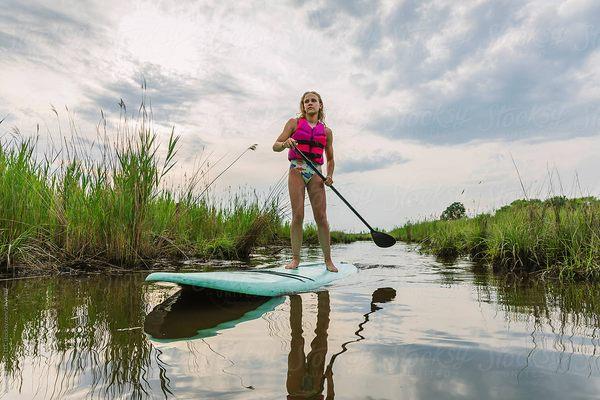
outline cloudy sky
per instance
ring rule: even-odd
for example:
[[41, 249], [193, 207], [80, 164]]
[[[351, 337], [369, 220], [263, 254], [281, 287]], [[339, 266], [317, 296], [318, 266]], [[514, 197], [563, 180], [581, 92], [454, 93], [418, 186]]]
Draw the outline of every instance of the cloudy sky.
[[[109, 119], [118, 118], [121, 98], [133, 114], [143, 97], [141, 86], [145, 81], [158, 133], [166, 139], [172, 126], [181, 137], [178, 169], [173, 179], [191, 171], [202, 157], [233, 159], [252, 143], [258, 143], [258, 151], [249, 153], [220, 179], [214, 195], [239, 188], [266, 193], [288, 169], [285, 155], [270, 150], [287, 119], [296, 115], [302, 92], [316, 89], [324, 99], [328, 125], [333, 129], [336, 162], [335, 185], [372, 225], [389, 228], [409, 220], [438, 215], [452, 201], [462, 201], [471, 213], [491, 210], [524, 195], [515, 168], [516, 163], [529, 196], [600, 194], [600, 3], [592, 0], [550, 1], [410, 1], [362, 0], [246, 2], [200, 1], [161, 2], [81, 1], [31, 2], [3, 0], [0, 9], [0, 123], [0, 134], [7, 138], [16, 126], [23, 136], [35, 135], [39, 123], [41, 147], [47, 137], [67, 128], [70, 115], [81, 136], [93, 139], [102, 110]], [[360, 230], [362, 225], [331, 192], [329, 212], [332, 228]]]

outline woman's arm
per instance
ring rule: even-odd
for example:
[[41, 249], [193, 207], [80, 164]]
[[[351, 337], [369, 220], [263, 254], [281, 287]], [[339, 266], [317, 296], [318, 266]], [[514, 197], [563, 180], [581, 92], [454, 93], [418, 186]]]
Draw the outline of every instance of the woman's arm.
[[277, 139], [273, 145], [273, 151], [277, 152], [281, 152], [286, 148], [290, 148], [291, 146], [296, 144], [296, 141], [290, 137], [296, 129], [296, 118], [291, 118], [284, 127], [282, 132]]
[[325, 149], [325, 153], [327, 161], [327, 172], [325, 184], [330, 186], [333, 182], [332, 178], [335, 166], [334, 158], [333, 143], [333, 135], [331, 129], [326, 128], [327, 139], [327, 143]]

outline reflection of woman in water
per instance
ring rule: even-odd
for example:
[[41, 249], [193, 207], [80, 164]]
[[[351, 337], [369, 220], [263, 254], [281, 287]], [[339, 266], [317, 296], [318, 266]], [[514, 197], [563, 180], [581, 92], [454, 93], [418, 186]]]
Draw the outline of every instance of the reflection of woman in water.
[[330, 304], [328, 291], [317, 293], [318, 299], [317, 322], [315, 330], [316, 336], [311, 343], [311, 350], [306, 358], [304, 352], [304, 342], [302, 324], [302, 298], [298, 295], [290, 296], [291, 347], [288, 359], [288, 370], [286, 386], [289, 394], [287, 399], [323, 399], [324, 384], [327, 379], [327, 399], [333, 399], [334, 393], [332, 374], [330, 368], [326, 369], [329, 373], [325, 373], [325, 361], [327, 353], [327, 332], [329, 324]]
[[322, 393], [327, 380], [327, 395], [325, 399], [334, 399], [333, 365], [337, 357], [346, 352], [350, 343], [355, 343], [365, 339], [361, 333], [371, 314], [382, 308], [376, 304], [389, 302], [395, 298], [397, 292], [392, 288], [380, 288], [373, 292], [371, 302], [371, 310], [363, 315], [364, 319], [358, 326], [358, 330], [354, 334], [357, 338], [341, 344], [342, 350], [332, 355], [326, 368], [325, 361], [328, 349], [327, 343], [330, 309], [329, 293], [325, 291], [317, 293], [318, 298], [317, 321], [315, 330], [316, 336], [311, 343], [311, 350], [306, 358], [304, 354], [304, 344], [302, 324], [302, 298], [298, 295], [290, 296], [291, 349], [288, 358], [288, 371], [286, 384], [288, 392], [287, 400], [300, 399], [324, 399]]

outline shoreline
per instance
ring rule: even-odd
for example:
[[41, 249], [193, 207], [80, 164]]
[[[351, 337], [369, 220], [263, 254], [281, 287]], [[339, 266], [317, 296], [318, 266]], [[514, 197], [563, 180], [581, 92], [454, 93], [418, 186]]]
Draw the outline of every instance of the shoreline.
[[[252, 260], [252, 255], [244, 258], [236, 257], [225, 258], [221, 257], [203, 257], [192, 256], [188, 257], [160, 258], [140, 261], [138, 266], [110, 265], [101, 260], [93, 260], [88, 264], [75, 265], [68, 262], [63, 265], [41, 268], [37, 266], [19, 265], [14, 265], [7, 269], [6, 266], [0, 268], [0, 282], [14, 280], [39, 278], [53, 276], [71, 276], [103, 274], [110, 275], [117, 275], [140, 272], [175, 271], [187, 270], [198, 271], [215, 261], [216, 264], [242, 265], [249, 265], [248, 262]], [[262, 259], [272, 256], [289, 247], [289, 237], [277, 239], [278, 243], [256, 245], [252, 250], [267, 250], [264, 254], [259, 253]], [[332, 245], [350, 243], [357, 241], [370, 239], [369, 234], [355, 233], [349, 233], [338, 231], [332, 231]], [[307, 230], [309, 235], [304, 242], [304, 247], [320, 249], [315, 228], [314, 237], [310, 226]], [[213, 255], [235, 255], [235, 251], [219, 251]], [[228, 265], [223, 265], [216, 268], [228, 268]]]

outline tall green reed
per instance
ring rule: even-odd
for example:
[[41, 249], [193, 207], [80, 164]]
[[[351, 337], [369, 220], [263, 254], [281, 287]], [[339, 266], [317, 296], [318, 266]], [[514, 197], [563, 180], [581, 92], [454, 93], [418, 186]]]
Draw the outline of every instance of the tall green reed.
[[[278, 211], [278, 196], [272, 196], [262, 204], [259, 199], [234, 196], [229, 204], [215, 203], [198, 183], [202, 181], [205, 171], [195, 171], [190, 180], [177, 190], [167, 189], [164, 184], [165, 177], [175, 167], [179, 138], [171, 131], [163, 152], [159, 143], [159, 136], [153, 128], [151, 117], [143, 104], [136, 122], [130, 121], [123, 112], [113, 140], [108, 140], [105, 123], [100, 125], [105, 129], [99, 135], [101, 143], [93, 143], [87, 148], [80, 148], [83, 141], [74, 136], [70, 140], [63, 138], [62, 148], [54, 153], [46, 148], [43, 157], [36, 157], [39, 151], [36, 140], [15, 135], [9, 140], [0, 140], [0, 265], [7, 269], [16, 265], [40, 268], [137, 267], [159, 258], [173, 258], [222, 256], [234, 258], [247, 257], [253, 247], [266, 240], [274, 226], [281, 223]], [[236, 158], [219, 176], [237, 162], [246, 151], [255, 149], [252, 145]]]

